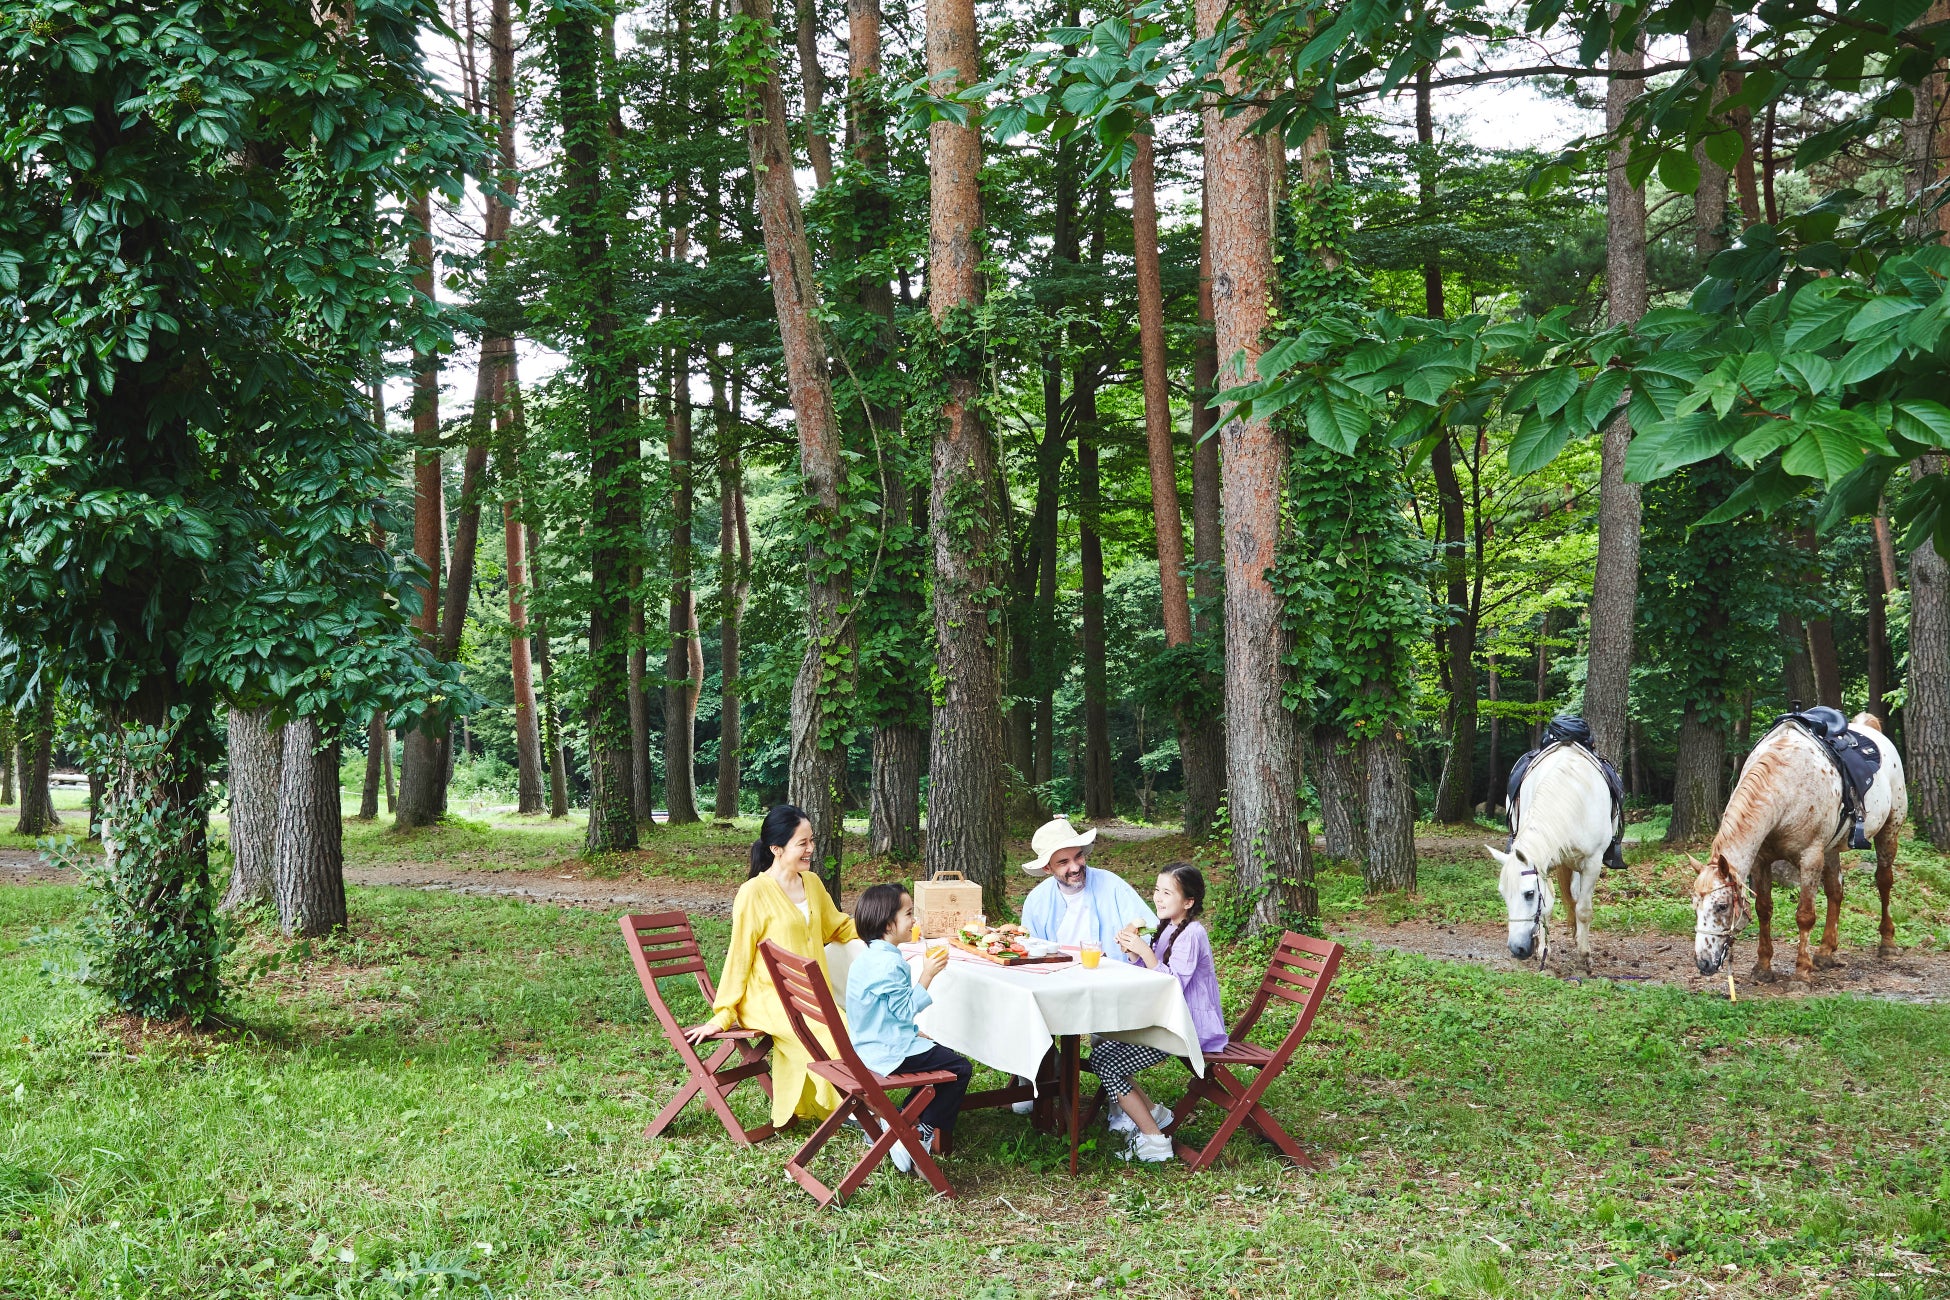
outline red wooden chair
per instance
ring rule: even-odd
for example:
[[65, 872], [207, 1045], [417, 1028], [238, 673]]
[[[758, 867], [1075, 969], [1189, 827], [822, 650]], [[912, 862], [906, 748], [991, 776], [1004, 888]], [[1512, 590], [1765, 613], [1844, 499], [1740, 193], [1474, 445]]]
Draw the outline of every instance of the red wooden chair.
[[[760, 954], [771, 974], [794, 1032], [812, 1060], [808, 1070], [840, 1091], [843, 1101], [786, 1163], [787, 1172], [825, 1208], [851, 1195], [900, 1141], [912, 1155], [915, 1166], [938, 1192], [952, 1198], [954, 1191], [915, 1131], [920, 1115], [934, 1096], [934, 1086], [953, 1082], [955, 1076], [943, 1070], [887, 1076], [874, 1072], [859, 1059], [824, 973], [816, 962], [800, 957], [768, 940], [760, 945]], [[834, 1189], [820, 1182], [806, 1166], [853, 1115], [872, 1141], [864, 1154]], [[899, 1088], [917, 1089], [905, 1108], [897, 1107], [887, 1092]], [[822, 1026], [830, 1036], [831, 1046], [814, 1029]]]
[[689, 1078], [646, 1129], [646, 1138], [660, 1135], [694, 1097], [702, 1096], [735, 1143], [746, 1146], [764, 1140], [776, 1130], [769, 1122], [747, 1129], [731, 1109], [726, 1098], [745, 1080], [754, 1078], [767, 1097], [771, 1096], [769, 1056], [770, 1039], [762, 1033], [736, 1027], [712, 1035], [705, 1042], [720, 1044], [707, 1061], [684, 1037], [684, 1029], [661, 996], [658, 980], [693, 974], [707, 1006], [716, 998], [714, 986], [687, 916], [680, 911], [622, 916], [619, 922], [645, 994], [667, 1038], [684, 1064]]
[[[1193, 1078], [1175, 1113], [1173, 1129], [1176, 1133], [1201, 1102], [1209, 1101], [1223, 1113], [1218, 1129], [1202, 1148], [1195, 1149], [1181, 1141], [1175, 1143], [1177, 1154], [1197, 1171], [1212, 1166], [1242, 1123], [1250, 1126], [1283, 1153], [1308, 1169], [1318, 1166], [1260, 1103], [1268, 1086], [1282, 1072], [1309, 1031], [1336, 972], [1345, 948], [1339, 944], [1288, 931], [1281, 937], [1255, 999], [1232, 1031], [1226, 1048], [1205, 1056], [1207, 1076]], [[1277, 1047], [1271, 1050], [1249, 1043], [1248, 1036], [1274, 998], [1299, 1005], [1298, 1018]], [[1242, 1083], [1232, 1070], [1252, 1067], [1258, 1072], [1249, 1084]]]

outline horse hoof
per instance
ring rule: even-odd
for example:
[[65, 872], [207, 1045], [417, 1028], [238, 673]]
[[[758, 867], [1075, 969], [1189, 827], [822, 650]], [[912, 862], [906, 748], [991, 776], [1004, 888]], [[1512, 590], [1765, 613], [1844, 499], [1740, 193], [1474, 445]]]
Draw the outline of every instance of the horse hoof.
[[1805, 968], [1797, 967], [1792, 978], [1799, 983], [1813, 983], [1815, 976], [1813, 967]]
[[1832, 955], [1818, 955], [1813, 959], [1815, 967], [1826, 970], [1845, 968], [1846, 964], [1839, 957]]
[[1880, 943], [1877, 950], [1877, 958], [1887, 960], [1894, 958], [1898, 953], [1897, 945], [1892, 940], [1885, 940]]
[[1753, 969], [1750, 975], [1752, 981], [1762, 983], [1777, 983], [1781, 977], [1770, 967], [1761, 966], [1757, 964]]

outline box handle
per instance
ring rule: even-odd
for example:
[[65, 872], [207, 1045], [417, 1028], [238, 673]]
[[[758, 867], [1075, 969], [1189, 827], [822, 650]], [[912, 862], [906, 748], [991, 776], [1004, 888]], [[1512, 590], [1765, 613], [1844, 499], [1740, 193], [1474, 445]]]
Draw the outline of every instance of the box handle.
[[961, 871], [941, 870], [928, 877], [930, 881], [965, 881], [965, 876]]

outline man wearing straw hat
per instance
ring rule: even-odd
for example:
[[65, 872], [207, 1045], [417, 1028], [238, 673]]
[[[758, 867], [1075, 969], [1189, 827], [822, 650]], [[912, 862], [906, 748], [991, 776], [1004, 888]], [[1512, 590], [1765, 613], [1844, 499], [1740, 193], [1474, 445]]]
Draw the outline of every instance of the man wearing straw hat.
[[1026, 872], [1046, 878], [1026, 898], [1022, 908], [1023, 926], [1036, 938], [1072, 946], [1097, 945], [1107, 957], [1133, 961], [1117, 944], [1117, 934], [1132, 922], [1148, 928], [1157, 925], [1157, 917], [1132, 886], [1113, 872], [1088, 867], [1087, 858], [1098, 831], [1076, 832], [1066, 818], [1058, 817], [1039, 828], [1030, 843], [1037, 860], [1023, 865]]

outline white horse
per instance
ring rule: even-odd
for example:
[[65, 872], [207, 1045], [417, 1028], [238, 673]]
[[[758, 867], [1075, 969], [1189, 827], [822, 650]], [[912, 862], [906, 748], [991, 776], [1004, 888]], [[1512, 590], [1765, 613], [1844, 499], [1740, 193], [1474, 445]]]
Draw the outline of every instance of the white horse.
[[1586, 973], [1590, 967], [1590, 928], [1596, 889], [1615, 827], [1609, 787], [1593, 756], [1577, 745], [1561, 744], [1542, 753], [1527, 771], [1519, 791], [1517, 831], [1508, 853], [1486, 844], [1487, 851], [1500, 866], [1499, 890], [1507, 907], [1509, 953], [1521, 961], [1536, 953], [1541, 964], [1547, 957], [1545, 933], [1557, 893], [1567, 896], [1567, 915], [1572, 919], [1577, 964]]

